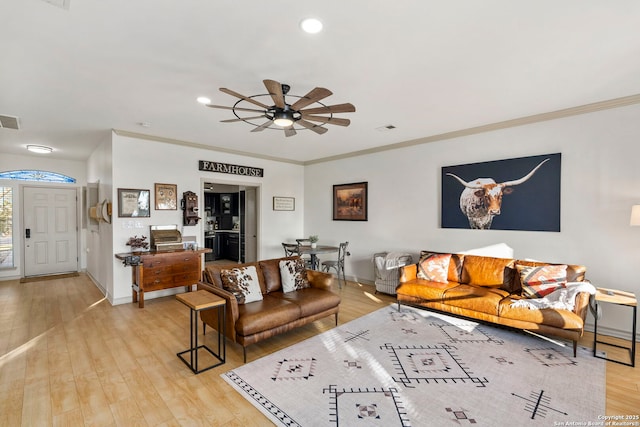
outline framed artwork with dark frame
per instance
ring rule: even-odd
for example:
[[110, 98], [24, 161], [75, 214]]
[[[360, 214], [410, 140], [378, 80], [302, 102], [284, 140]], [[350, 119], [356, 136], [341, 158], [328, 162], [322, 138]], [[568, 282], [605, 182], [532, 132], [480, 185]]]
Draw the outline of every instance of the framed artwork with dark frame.
[[118, 188], [118, 217], [150, 217], [150, 190], [138, 189], [124, 189]]
[[177, 210], [177, 185], [173, 184], [169, 184], [155, 183], [155, 210]]
[[368, 221], [368, 182], [360, 182], [356, 183], [333, 185], [333, 220], [358, 221]]

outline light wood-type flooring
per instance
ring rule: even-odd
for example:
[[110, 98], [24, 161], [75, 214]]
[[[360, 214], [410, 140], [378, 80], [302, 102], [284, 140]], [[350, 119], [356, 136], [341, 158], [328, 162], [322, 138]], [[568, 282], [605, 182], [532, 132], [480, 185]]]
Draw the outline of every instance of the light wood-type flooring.
[[[143, 310], [135, 304], [111, 306], [87, 275], [76, 277], [26, 283], [17, 280], [0, 282], [0, 426], [243, 426], [273, 425], [220, 378], [220, 374], [242, 364], [242, 348], [234, 343], [227, 343], [227, 364], [195, 376], [175, 354], [189, 347], [189, 309], [172, 297], [147, 299]], [[630, 415], [640, 413], [640, 366], [633, 368], [607, 362], [607, 415]], [[350, 282], [341, 292], [340, 324], [349, 321], [393, 302], [393, 297], [376, 294], [373, 287]], [[334, 327], [332, 316], [291, 332], [248, 347], [249, 362]], [[205, 342], [216, 349], [215, 334], [209, 328]], [[581, 384], [566, 384], [589, 392], [589, 377]], [[591, 346], [592, 335], [586, 335], [582, 344]]]

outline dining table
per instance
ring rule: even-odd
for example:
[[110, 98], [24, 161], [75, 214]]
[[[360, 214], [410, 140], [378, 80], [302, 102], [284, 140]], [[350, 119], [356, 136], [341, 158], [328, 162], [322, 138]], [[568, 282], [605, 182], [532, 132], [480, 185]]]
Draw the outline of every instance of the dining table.
[[318, 254], [321, 254], [337, 252], [339, 251], [339, 246], [323, 245], [316, 245], [316, 247], [312, 247], [309, 245], [299, 245], [298, 248], [300, 254], [306, 254], [310, 255], [310, 258], [312, 269], [319, 270], [319, 265]]

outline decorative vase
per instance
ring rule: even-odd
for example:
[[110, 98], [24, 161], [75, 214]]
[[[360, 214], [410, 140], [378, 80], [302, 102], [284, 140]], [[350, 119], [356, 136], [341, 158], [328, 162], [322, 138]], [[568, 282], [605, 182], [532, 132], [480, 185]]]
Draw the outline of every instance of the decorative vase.
[[311, 248], [316, 248], [317, 244], [317, 242], [312, 242], [311, 244]]

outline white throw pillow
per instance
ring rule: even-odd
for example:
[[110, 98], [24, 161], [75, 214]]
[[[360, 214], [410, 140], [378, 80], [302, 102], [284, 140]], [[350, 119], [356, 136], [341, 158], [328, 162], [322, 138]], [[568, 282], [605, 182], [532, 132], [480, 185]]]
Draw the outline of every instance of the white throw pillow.
[[299, 259], [285, 260], [281, 260], [279, 263], [282, 288], [284, 293], [290, 292], [306, 288], [310, 286], [307, 278], [304, 260], [297, 258]]
[[234, 294], [239, 304], [245, 304], [256, 301], [262, 300], [263, 298], [256, 269], [255, 266], [249, 266], [230, 269], [229, 270], [223, 269], [220, 273], [224, 289]]

